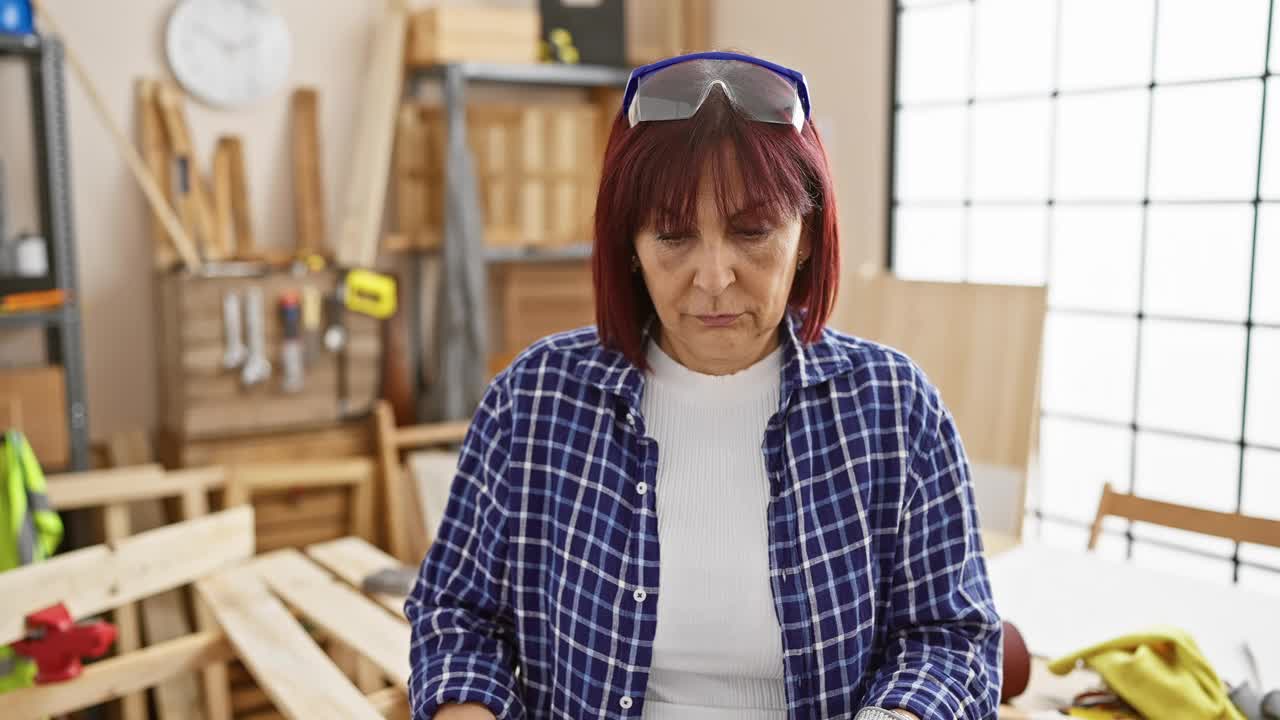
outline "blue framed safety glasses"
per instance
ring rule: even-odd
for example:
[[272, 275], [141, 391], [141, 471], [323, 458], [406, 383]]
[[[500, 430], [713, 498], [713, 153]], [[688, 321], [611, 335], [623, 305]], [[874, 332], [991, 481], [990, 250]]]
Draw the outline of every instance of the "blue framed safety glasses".
[[628, 80], [622, 106], [632, 128], [641, 122], [688, 119], [696, 113], [714, 88], [719, 87], [737, 110], [756, 121], [793, 125], [800, 132], [811, 111], [807, 86], [802, 73], [749, 55], [729, 52], [699, 52], [670, 58], [634, 69]]

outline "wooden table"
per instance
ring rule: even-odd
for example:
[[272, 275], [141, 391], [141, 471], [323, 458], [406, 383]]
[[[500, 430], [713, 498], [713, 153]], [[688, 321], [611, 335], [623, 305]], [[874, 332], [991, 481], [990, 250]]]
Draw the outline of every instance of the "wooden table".
[[[1047, 672], [1046, 658], [1056, 657], [1111, 638], [1160, 625], [1173, 625], [1189, 632], [1222, 679], [1235, 684], [1249, 677], [1243, 647], [1246, 638], [1255, 655], [1264, 687], [1280, 686], [1280, 624], [1276, 620], [1280, 597], [1115, 562], [1082, 550], [1074, 551], [1031, 544], [1019, 545], [1009, 537], [984, 533], [994, 600], [1003, 617], [1017, 625], [1035, 659], [1028, 691], [1012, 704], [1019, 711], [1049, 710], [1067, 703], [1073, 695], [1098, 684], [1099, 678], [1091, 671], [1077, 670], [1062, 678]], [[1001, 718], [1027, 717], [1010, 708]]]

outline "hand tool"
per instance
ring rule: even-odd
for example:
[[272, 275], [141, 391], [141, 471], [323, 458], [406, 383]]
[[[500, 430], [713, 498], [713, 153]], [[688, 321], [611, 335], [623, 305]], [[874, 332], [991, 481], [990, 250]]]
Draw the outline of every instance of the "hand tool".
[[282, 336], [281, 345], [282, 387], [285, 392], [295, 393], [303, 390], [304, 380], [304, 372], [301, 333], [301, 301], [298, 292], [286, 292], [281, 295], [278, 302], [281, 318]]
[[223, 296], [224, 355], [222, 361], [223, 369], [232, 369], [240, 367], [244, 362], [247, 355], [243, 334], [240, 295], [234, 291], [228, 291]]
[[1280, 720], [1280, 690], [1265, 692], [1259, 688], [1263, 686], [1255, 655], [1247, 641], [1243, 645], [1243, 650], [1250, 672], [1250, 679], [1230, 688], [1229, 699], [1249, 720]]
[[385, 319], [395, 313], [397, 300], [395, 279], [390, 276], [363, 269], [353, 269], [346, 272], [339, 289], [342, 301], [347, 309], [379, 319]]
[[323, 338], [324, 348], [333, 354], [339, 352], [345, 347], [347, 339], [343, 316], [344, 308], [343, 303], [336, 292], [325, 297], [325, 304], [327, 323]]
[[247, 292], [246, 302], [247, 306], [248, 344], [248, 355], [242, 368], [241, 379], [243, 385], [250, 386], [263, 382], [271, 376], [271, 365], [266, 354], [264, 303], [263, 292], [260, 287], [250, 287]]
[[27, 637], [11, 645], [15, 652], [35, 661], [38, 668], [37, 683], [48, 683], [65, 681], [79, 676], [82, 669], [82, 659], [99, 657], [106, 653], [116, 638], [115, 626], [105, 622], [75, 623], [64, 604], [59, 604], [26, 616]]
[[380, 593], [401, 596], [408, 596], [419, 574], [412, 568], [405, 566], [398, 566], [379, 570], [363, 578], [361, 585], [363, 591], [369, 593]]
[[321, 349], [321, 343], [320, 332], [323, 308], [323, 298], [320, 289], [313, 285], [308, 285], [303, 288], [301, 308], [304, 351], [304, 362], [309, 365], [314, 362]]

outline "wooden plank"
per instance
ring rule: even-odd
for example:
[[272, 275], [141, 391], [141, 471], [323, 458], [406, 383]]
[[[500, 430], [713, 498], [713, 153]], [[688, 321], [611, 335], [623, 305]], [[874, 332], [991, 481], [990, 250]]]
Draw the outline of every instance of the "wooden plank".
[[143, 465], [104, 470], [54, 475], [47, 479], [47, 491], [54, 508], [60, 511], [101, 506], [116, 502], [131, 502], [179, 497], [189, 490], [207, 491], [223, 487], [227, 471], [220, 467], [192, 469], [165, 473], [159, 465]]
[[[135, 83], [136, 110], [142, 155], [148, 170], [162, 188], [171, 188], [170, 166], [163, 127], [157, 104], [158, 81], [143, 77]], [[157, 270], [169, 270], [178, 263], [179, 258], [172, 239], [167, 232], [164, 219], [153, 209], [150, 221], [153, 262]]]
[[350, 267], [372, 267], [377, 256], [396, 118], [402, 90], [407, 11], [393, 6], [386, 11], [377, 28], [371, 44], [372, 52], [365, 75], [367, 82], [358, 110], [356, 141], [352, 147], [349, 182], [341, 214], [342, 222], [336, 253], [339, 265]]
[[155, 464], [146, 464], [92, 471], [50, 475], [46, 478], [47, 494], [54, 509], [62, 511], [92, 507], [99, 507], [114, 503], [149, 497], [153, 487], [164, 475], [163, 468]]
[[366, 458], [336, 458], [322, 461], [303, 461], [288, 463], [269, 463], [238, 465], [231, 470], [232, 482], [250, 487], [255, 493], [309, 487], [327, 487], [368, 483], [373, 475], [373, 462]]
[[349, 492], [341, 488], [333, 489], [314, 489], [297, 496], [291, 493], [283, 493], [255, 498], [254, 502], [256, 527], [259, 533], [280, 528], [283, 526], [318, 520], [326, 523], [347, 518], [349, 506]]
[[383, 688], [387, 685], [383, 674], [377, 664], [362, 656], [358, 656], [355, 681], [358, 688], [367, 695]]
[[262, 689], [256, 686], [248, 686], [234, 689], [231, 695], [233, 712], [238, 718], [252, 712], [270, 708], [270, 699]]
[[[306, 548], [307, 555], [346, 582], [355, 587], [360, 588], [364, 578], [380, 570], [402, 566], [397, 560], [362, 539], [349, 537], [323, 543], [311, 545]], [[405, 597], [388, 594], [371, 593], [373, 600], [396, 616], [402, 618]]]
[[445, 422], [408, 426], [396, 430], [395, 443], [398, 448], [416, 448], [445, 445], [461, 444], [470, 426], [470, 421], [450, 421]]
[[220, 632], [202, 632], [109, 659], [86, 665], [81, 675], [73, 681], [29, 687], [5, 693], [3, 703], [6, 719], [25, 720], [65, 714], [138, 692], [178, 675], [192, 672], [211, 662], [224, 662], [233, 657], [233, 650], [225, 635]]
[[220, 138], [216, 144], [213, 160], [213, 207], [214, 229], [220, 246], [226, 248], [236, 247], [233, 202], [233, 191], [232, 174], [233, 170], [232, 145], [227, 137]]
[[350, 492], [349, 520], [350, 524], [349, 533], [371, 542], [376, 542], [373, 533], [374, 509], [374, 477], [372, 473], [372, 465], [370, 465], [370, 473], [364, 481], [352, 486]]
[[169, 146], [173, 154], [180, 194], [178, 203], [181, 211], [189, 213], [194, 219], [198, 239], [206, 259], [221, 260], [229, 257], [229, 248], [221, 247], [216, 236], [209, 194], [199, 170], [183, 105], [183, 96], [177, 89], [166, 84], [161, 84], [158, 93], [160, 113]]
[[266, 553], [286, 548], [298, 548], [343, 537], [348, 534], [348, 524], [343, 521], [323, 524], [311, 523], [306, 525], [276, 529], [258, 534], [256, 541], [259, 552]]
[[[183, 589], [175, 589], [141, 600], [140, 607], [143, 637], [147, 645], [155, 645], [189, 635], [193, 631], [186, 614]], [[181, 719], [204, 720], [205, 716], [197, 683], [193, 674], [177, 675], [153, 687], [156, 712], [160, 720], [176, 720]], [[145, 431], [135, 430], [111, 434], [108, 440], [108, 455], [110, 463], [117, 467], [144, 464], [153, 461], [153, 453], [149, 437]], [[144, 500], [129, 503], [130, 532], [144, 532], [166, 524], [164, 505], [158, 500]]]
[[[141, 647], [141, 630], [137, 604], [131, 603], [124, 603], [115, 608], [114, 617], [117, 633], [115, 648], [116, 655], [121, 655], [136, 651]], [[104, 532], [106, 541], [110, 544], [116, 544], [128, 538], [131, 534], [131, 520], [128, 506], [123, 503], [115, 503], [104, 507]], [[121, 697], [121, 713], [123, 720], [145, 720], [147, 714], [146, 697], [142, 692], [127, 693]]]
[[1038, 414], [1040, 363], [1047, 291], [1042, 287], [1020, 287], [961, 283], [908, 281], [882, 275], [860, 277], [842, 292], [842, 306], [852, 309], [846, 325], [853, 334], [902, 350], [925, 371], [951, 410], [971, 463], [1008, 468], [1022, 474], [1018, 489], [984, 484], [975, 476], [975, 489], [985, 528], [1020, 536], [1026, 486], [1025, 476], [1035, 444], [1035, 425]]
[[395, 681], [406, 686], [409, 680], [410, 630], [408, 624], [389, 615], [357, 591], [336, 579], [297, 551], [284, 550], [259, 557], [250, 564], [266, 584], [290, 606], [342, 644], [355, 650], [374, 663], [380, 671]]
[[292, 154], [295, 220], [298, 252], [306, 254], [325, 254], [324, 204], [322, 176], [320, 164], [320, 141], [318, 119], [318, 93], [316, 88], [297, 88], [292, 95]]
[[318, 428], [203, 439], [184, 437], [173, 429], [162, 428], [160, 432], [162, 455], [166, 463], [179, 466], [239, 465], [373, 455], [372, 420], [361, 419]]
[[[202, 670], [201, 679], [205, 702], [205, 713], [208, 720], [230, 720], [232, 716], [229, 694], [228, 667], [226, 663], [216, 662], [208, 665]], [[208, 497], [205, 488], [189, 487], [180, 498], [181, 515], [184, 521], [190, 521], [208, 515]], [[202, 632], [217, 629], [216, 621], [203, 599], [197, 596], [192, 596], [196, 628]], [[226, 477], [223, 468], [202, 468], [183, 471], [190, 474], [215, 472], [221, 477]]]
[[199, 577], [249, 557], [253, 554], [253, 516], [250, 508], [237, 508], [192, 521], [167, 526], [131, 537], [111, 547], [97, 546], [60, 555], [43, 562], [0, 573], [0, 644], [9, 644], [23, 636], [25, 616], [37, 610], [64, 602], [73, 618], [82, 618], [186, 584]]
[[398, 687], [389, 687], [384, 689], [368, 694], [367, 699], [383, 717], [389, 720], [410, 720], [410, 709], [406, 690]]
[[242, 139], [238, 136], [225, 136], [220, 141], [220, 145], [225, 145], [225, 152], [229, 157], [232, 218], [235, 241], [235, 256], [239, 259], [254, 259], [257, 253], [255, 236], [252, 225], [252, 219], [247, 182], [247, 174]]
[[217, 573], [197, 581], [197, 590], [205, 598], [242, 660], [282, 714], [295, 719], [372, 719], [382, 717], [364, 697], [325, 655], [279, 600], [273, 597], [255, 569], [241, 566]]
[[384, 400], [375, 407], [374, 420], [383, 503], [382, 510], [386, 524], [387, 546], [395, 557], [404, 560], [409, 556], [409, 541], [404, 513], [406, 506], [406, 494], [405, 483], [399, 460], [397, 440], [399, 434], [391, 405]]

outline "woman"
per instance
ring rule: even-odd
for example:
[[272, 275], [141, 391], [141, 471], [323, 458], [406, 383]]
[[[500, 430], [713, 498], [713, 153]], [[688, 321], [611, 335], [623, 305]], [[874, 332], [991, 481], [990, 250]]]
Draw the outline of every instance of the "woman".
[[727, 53], [703, 53], [671, 59], [634, 71], [608, 144], [596, 213], [593, 263], [598, 325], [540, 340], [493, 380], [471, 424], [441, 528], [405, 609], [413, 628], [411, 692], [414, 718], [686, 718], [702, 720], [806, 718], [994, 718], [999, 685], [1000, 625], [991, 603], [966, 459], [951, 417], [922, 372], [900, 353], [823, 328], [835, 302], [839, 249], [829, 161], [811, 121], [803, 75], [752, 57]]

